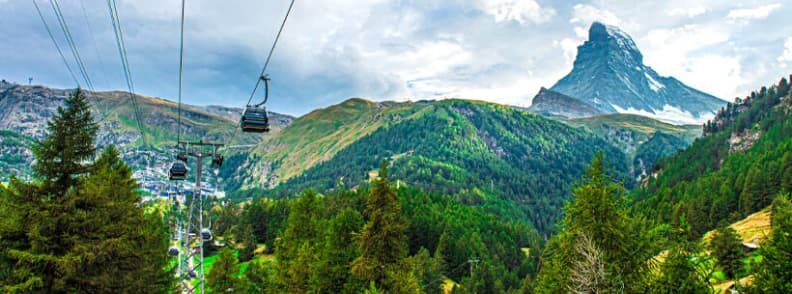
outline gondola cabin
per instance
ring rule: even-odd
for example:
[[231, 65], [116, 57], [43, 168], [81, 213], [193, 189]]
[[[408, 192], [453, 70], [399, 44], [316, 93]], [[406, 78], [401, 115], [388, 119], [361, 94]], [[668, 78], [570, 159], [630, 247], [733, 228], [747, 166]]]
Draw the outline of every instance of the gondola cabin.
[[267, 112], [265, 107], [261, 106], [250, 106], [249, 104], [246, 108], [241, 119], [241, 123], [240, 124], [243, 132], [261, 133], [270, 131], [268, 117]]
[[174, 246], [175, 247], [170, 247], [169, 251], [169, 255], [174, 256], [178, 255], [179, 254], [179, 250], [178, 248]]
[[212, 238], [212, 234], [210, 230], [211, 229], [205, 228], [201, 230], [201, 236], [203, 240], [211, 240]]
[[169, 172], [169, 179], [172, 180], [185, 180], [187, 175], [187, 169], [186, 165], [182, 162], [177, 161], [172, 164], [170, 169]]
[[222, 165], [224, 160], [224, 156], [222, 155], [216, 154], [218, 155], [213, 156], [211, 162], [211, 166], [215, 168], [220, 168]]

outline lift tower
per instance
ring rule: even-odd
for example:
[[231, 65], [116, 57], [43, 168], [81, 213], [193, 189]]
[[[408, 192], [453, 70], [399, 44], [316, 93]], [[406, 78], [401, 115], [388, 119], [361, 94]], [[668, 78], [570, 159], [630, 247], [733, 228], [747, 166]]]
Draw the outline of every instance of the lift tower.
[[[187, 215], [179, 214], [179, 218], [187, 218], [178, 220], [176, 235], [179, 239], [179, 265], [177, 275], [182, 291], [186, 293], [195, 293], [199, 288], [201, 293], [205, 293], [204, 255], [203, 248], [204, 242], [212, 240], [213, 236], [209, 227], [204, 225], [203, 212], [204, 197], [201, 190], [201, 181], [203, 169], [204, 159], [210, 158], [212, 167], [218, 168], [222, 165], [223, 157], [219, 151], [223, 144], [211, 143], [178, 141], [179, 152], [178, 156], [180, 160], [186, 160], [190, 157], [196, 158], [195, 188], [187, 210]], [[178, 203], [177, 205], [186, 205], [186, 203]]]

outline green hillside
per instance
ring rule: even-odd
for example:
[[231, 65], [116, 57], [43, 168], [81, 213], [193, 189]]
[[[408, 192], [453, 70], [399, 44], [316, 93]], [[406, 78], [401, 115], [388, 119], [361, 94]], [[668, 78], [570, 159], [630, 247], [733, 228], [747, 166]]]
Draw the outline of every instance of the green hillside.
[[[622, 179], [626, 178], [628, 168], [625, 155], [597, 136], [561, 123], [502, 105], [467, 100], [448, 100], [426, 103], [389, 103], [381, 107], [358, 100], [351, 100], [334, 107], [308, 115], [311, 120], [331, 114], [326, 112], [346, 111], [362, 118], [380, 118], [373, 123], [366, 123], [354, 118], [351, 125], [339, 124], [333, 128], [332, 136], [350, 133], [359, 138], [345, 147], [319, 153], [331, 158], [308, 168], [300, 176], [292, 177], [267, 194], [289, 196], [308, 188], [321, 191], [335, 187], [340, 183], [352, 187], [368, 179], [370, 172], [376, 169], [382, 159], [391, 159], [393, 178], [429, 191], [453, 195], [463, 203], [484, 207], [495, 213], [529, 220], [542, 232], [549, 231], [567, 197], [570, 185], [582, 172], [596, 151], [603, 150]], [[301, 117], [276, 138], [293, 136], [292, 131], [303, 128], [311, 130]], [[365, 109], [380, 109], [375, 113], [357, 114], [362, 105]], [[310, 142], [323, 141], [323, 137], [301, 139]]]
[[789, 84], [785, 78], [778, 85], [767, 88], [763, 87], [749, 96], [725, 107], [715, 118], [706, 124], [704, 137], [695, 141], [691, 146], [672, 158], [661, 160], [645, 188], [636, 191], [633, 195], [636, 210], [658, 221], [667, 222], [678, 220], [683, 215], [690, 223], [693, 235], [700, 235], [724, 221], [732, 222], [766, 207], [780, 191], [792, 191], [792, 101]]
[[701, 125], [674, 125], [650, 118], [632, 114], [609, 114], [605, 115], [568, 120], [570, 125], [588, 130], [602, 137], [625, 152], [632, 163], [632, 173], [633, 177], [639, 177], [647, 173], [658, 159], [672, 155], [677, 151], [690, 145], [701, 133]]
[[19, 177], [30, 173], [30, 167], [29, 163], [32, 159], [32, 155], [26, 148], [34, 141], [30, 138], [10, 131], [0, 130], [0, 182], [8, 181], [11, 175]]
[[297, 119], [282, 132], [270, 138], [264, 138], [264, 142], [252, 152], [252, 156], [258, 160], [258, 168], [249, 173], [255, 177], [269, 177], [284, 181], [300, 174], [311, 167], [321, 162], [329, 160], [338, 152], [354, 142], [383, 126], [405, 119], [420, 112], [426, 106], [419, 104], [386, 102], [378, 103], [358, 98], [354, 98], [330, 107], [316, 110]]

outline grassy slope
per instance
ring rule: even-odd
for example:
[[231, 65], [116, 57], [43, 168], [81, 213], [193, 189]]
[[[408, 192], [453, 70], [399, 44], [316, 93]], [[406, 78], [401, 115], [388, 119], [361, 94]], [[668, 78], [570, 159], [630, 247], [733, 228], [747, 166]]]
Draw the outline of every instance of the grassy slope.
[[632, 114], [610, 114], [606, 115], [569, 120], [568, 124], [578, 127], [584, 127], [592, 131], [601, 135], [606, 135], [605, 130], [606, 126], [630, 130], [639, 134], [647, 137], [656, 132], [667, 134], [682, 138], [689, 143], [701, 134], [701, 126], [697, 125], [676, 125], [670, 124], [646, 117]]
[[418, 114], [426, 106], [419, 104], [397, 103], [376, 103], [358, 98], [354, 98], [330, 107], [316, 110], [304, 116], [297, 119], [280, 133], [267, 140], [253, 151], [264, 161], [277, 166], [275, 173], [282, 180], [286, 180], [300, 174], [311, 167], [319, 163], [330, 159], [342, 149], [374, 131], [397, 120]]
[[[462, 100], [445, 100], [426, 104], [407, 104], [410, 115], [399, 120], [389, 119], [386, 127], [381, 127], [339, 151], [330, 159], [307, 169], [301, 176], [285, 182], [278, 187], [280, 193], [287, 195], [308, 188], [321, 190], [331, 188], [341, 179], [347, 185], [354, 186], [367, 179], [370, 171], [376, 168], [382, 159], [389, 158], [393, 160], [392, 177], [426, 190], [459, 196], [465, 203], [488, 206], [495, 212], [518, 216], [525, 213], [542, 232], [548, 230], [566, 197], [569, 186], [577, 179], [598, 149], [605, 150], [608, 157], [623, 175], [626, 169], [625, 158], [623, 154], [598, 137], [556, 121], [544, 118], [506, 106], [482, 102]], [[301, 125], [296, 121], [291, 127]], [[283, 134], [291, 132], [287, 127]]]
[[[137, 96], [140, 113], [144, 122], [143, 126], [147, 141], [158, 147], [175, 144], [177, 128], [165, 127], [169, 123], [174, 123], [178, 121], [178, 106], [176, 102], [145, 96]], [[182, 122], [185, 126], [185, 130], [183, 140], [216, 140], [232, 138], [238, 123], [225, 117], [210, 113], [202, 109], [182, 104]], [[101, 122], [111, 120], [119, 121], [121, 126], [117, 131], [126, 131], [137, 132], [137, 123], [132, 102], [124, 92], [103, 92], [96, 94], [100, 99], [91, 99], [92, 104], [98, 112], [97, 120]], [[259, 135], [251, 136], [237, 136], [235, 143], [248, 143], [257, 142]], [[135, 144], [141, 144], [139, 139]]]

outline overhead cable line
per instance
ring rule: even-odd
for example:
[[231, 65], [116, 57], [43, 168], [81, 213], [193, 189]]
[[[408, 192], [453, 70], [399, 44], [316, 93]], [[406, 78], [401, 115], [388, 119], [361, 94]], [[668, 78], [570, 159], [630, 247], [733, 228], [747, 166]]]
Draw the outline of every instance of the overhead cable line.
[[[263, 67], [258, 77], [255, 85], [245, 106], [249, 106], [262, 80], [266, 79], [264, 76], [265, 74], [276, 46], [284, 28], [287, 20], [293, 7], [295, 0], [291, 0], [290, 4], [276, 36], [272, 46], [269, 52]], [[231, 138], [228, 143], [232, 144], [234, 139], [238, 136], [240, 128], [236, 128], [234, 134]], [[265, 99], [261, 104], [267, 103], [266, 98]], [[229, 149], [225, 149], [226, 151]]]
[[182, 0], [181, 11], [181, 20], [180, 35], [179, 66], [178, 89], [178, 121], [177, 142], [177, 146], [181, 140], [180, 137], [182, 129], [182, 90], [183, 70], [183, 66], [184, 36], [185, 14], [185, 0]]
[[[253, 98], [257, 89], [262, 81], [261, 77], [264, 76], [265, 73], [274, 51], [278, 41], [284, 28], [286, 22], [291, 11], [295, 1], [292, 0], [285, 16], [279, 29], [275, 39], [271, 48], [268, 55], [264, 65], [258, 77], [255, 85], [249, 99], [247, 103], [249, 105]], [[266, 102], [266, 100], [262, 102], [262, 104]]]
[[64, 36], [75, 60], [78, 70], [90, 91], [94, 91], [94, 88], [86, 68], [79, 53], [79, 51], [73, 39], [69, 29], [68, 25], [57, 1], [58, 0], [50, 0], [50, 3], [54, 11], [59, 24], [64, 34]]
[[[91, 38], [94, 50], [96, 54], [97, 59], [100, 68], [103, 73], [105, 73], [105, 65], [102, 56], [98, 47], [98, 43], [96, 39], [92, 24], [91, 23], [87, 11], [85, 7], [84, 0], [79, 0], [84, 19]], [[103, 74], [102, 76], [103, 82], [108, 83], [107, 76]]]
[[115, 0], [107, 0], [108, 8], [110, 15], [117, 47], [121, 61], [125, 79], [132, 104], [139, 132], [144, 146], [146, 145], [146, 140], [143, 128], [143, 121], [142, 123], [139, 107], [134, 92], [134, 85], [131, 76], [131, 71], [129, 66], [127, 54], [123, 37], [123, 33], [120, 20], [118, 13], [116, 2]]
[[48, 34], [60, 56], [70, 75], [73, 80], [78, 87], [80, 86], [80, 83], [73, 71], [61, 49], [53, 35], [51, 30], [44, 17], [38, 5], [35, 0], [31, 0], [35, 7], [41, 20], [45, 27]]

